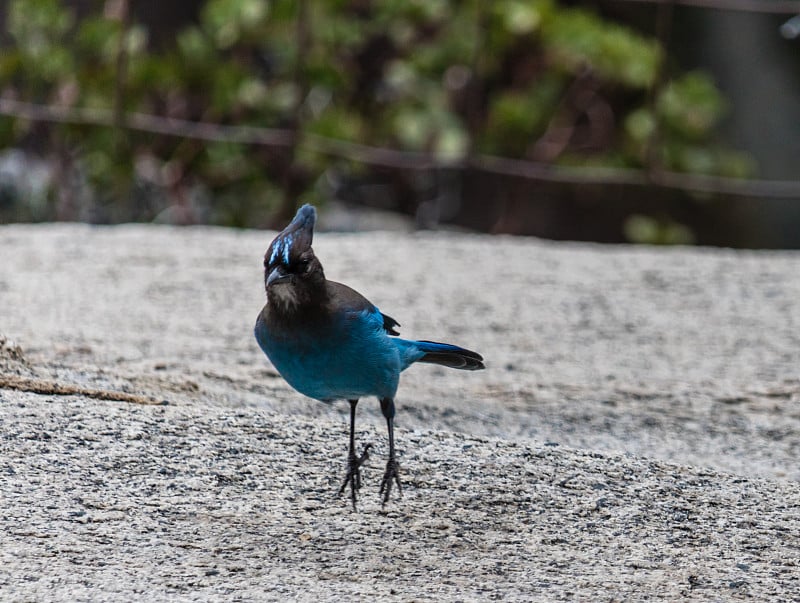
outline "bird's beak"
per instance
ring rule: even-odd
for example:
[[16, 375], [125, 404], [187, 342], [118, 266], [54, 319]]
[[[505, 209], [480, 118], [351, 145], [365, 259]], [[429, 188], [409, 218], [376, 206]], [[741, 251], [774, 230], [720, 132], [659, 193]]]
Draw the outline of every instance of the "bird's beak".
[[290, 280], [292, 275], [285, 272], [282, 266], [276, 266], [270, 273], [267, 278], [266, 283], [267, 288], [273, 284], [291, 281]]

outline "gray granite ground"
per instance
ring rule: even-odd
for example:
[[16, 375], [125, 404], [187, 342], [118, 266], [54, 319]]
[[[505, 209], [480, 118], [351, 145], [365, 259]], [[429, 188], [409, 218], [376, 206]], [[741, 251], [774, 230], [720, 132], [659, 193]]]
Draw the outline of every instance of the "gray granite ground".
[[487, 600], [800, 600], [800, 374], [800, 254], [607, 247], [452, 234], [320, 234], [315, 246], [329, 277], [349, 283], [402, 323], [404, 336], [452, 341], [483, 352], [489, 370], [470, 374], [424, 365], [405, 373], [398, 399], [398, 442], [405, 494], [381, 510], [377, 492], [387, 442], [377, 403], [365, 400], [359, 407], [359, 439], [374, 443], [358, 514], [335, 495], [344, 468], [347, 405], [325, 406], [296, 394], [276, 375], [251, 338], [251, 327], [264, 299], [260, 261], [270, 233], [136, 226], [98, 228], [76, 225], [0, 227], [0, 601], [220, 600]]

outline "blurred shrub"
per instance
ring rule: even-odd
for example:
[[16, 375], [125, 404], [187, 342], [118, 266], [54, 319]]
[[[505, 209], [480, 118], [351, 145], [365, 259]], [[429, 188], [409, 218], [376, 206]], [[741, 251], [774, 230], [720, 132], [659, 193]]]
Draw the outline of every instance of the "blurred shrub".
[[686, 245], [694, 243], [694, 235], [688, 227], [673, 220], [664, 218], [659, 219], [639, 214], [632, 214], [624, 223], [625, 234], [630, 242], [657, 245]]
[[[112, 108], [196, 121], [275, 127], [297, 127], [301, 132], [350, 141], [432, 153], [442, 161], [458, 162], [471, 151], [560, 163], [640, 167], [654, 161], [661, 167], [695, 173], [747, 176], [754, 168], [747, 156], [713, 145], [714, 129], [725, 110], [725, 101], [707, 76], [698, 72], [678, 76], [660, 91], [654, 103], [647, 102], [663, 58], [656, 41], [586, 10], [560, 6], [553, 0], [499, 0], [488, 4], [442, 0], [363, 2], [309, 0], [305, 28], [297, 28], [298, 2], [286, 0], [206, 0], [196, 22], [184, 25], [166, 46], [150, 44], [148, 29], [134, 18], [124, 27], [124, 0], [108, 0], [80, 19], [67, 4], [56, 0], [8, 0], [6, 18], [9, 45], [0, 56], [0, 92], [6, 97], [69, 107]], [[238, 226], [262, 225], [284, 195], [319, 196], [315, 182], [328, 170], [348, 174], [361, 168], [307, 151], [207, 142], [93, 126], [36, 124], [20, 119], [0, 118], [0, 147], [21, 146], [39, 152], [55, 165], [46, 211], [16, 212], [19, 219], [52, 219], [205, 221]], [[635, 224], [631, 228], [639, 239], [648, 229]], [[657, 128], [657, 153], [650, 149]]]

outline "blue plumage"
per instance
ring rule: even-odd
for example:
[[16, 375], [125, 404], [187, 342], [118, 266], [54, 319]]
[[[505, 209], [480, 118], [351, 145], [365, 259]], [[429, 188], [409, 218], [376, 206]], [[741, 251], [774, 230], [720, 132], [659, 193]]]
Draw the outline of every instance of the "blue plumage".
[[326, 402], [356, 398], [372, 395], [380, 397], [395, 397], [400, 371], [410, 365], [413, 351], [398, 344], [384, 332], [380, 312], [361, 310], [350, 311], [344, 310], [341, 314], [332, 316], [331, 322], [325, 329], [296, 327], [288, 338], [269, 330], [263, 320], [257, 320], [256, 337], [262, 349], [276, 368], [292, 387], [307, 396]]
[[313, 206], [303, 205], [289, 225], [275, 239], [265, 255], [265, 276], [267, 303], [257, 319], [255, 333], [259, 345], [279, 372], [293, 388], [310, 397], [326, 402], [343, 399], [349, 400], [351, 409], [350, 440], [347, 476], [340, 493], [350, 484], [353, 506], [361, 483], [360, 468], [368, 456], [368, 444], [360, 457], [355, 455], [354, 434], [355, 410], [359, 398], [373, 395], [379, 398], [389, 433], [389, 459], [381, 486], [384, 503], [388, 501], [393, 482], [400, 488], [393, 433], [394, 401], [401, 372], [416, 362], [434, 363], [454, 368], [472, 370], [484, 368], [481, 355], [451, 344], [400, 339], [395, 328], [400, 325], [392, 318], [383, 314], [363, 296], [346, 286], [326, 279], [321, 265], [311, 247], [316, 214]]

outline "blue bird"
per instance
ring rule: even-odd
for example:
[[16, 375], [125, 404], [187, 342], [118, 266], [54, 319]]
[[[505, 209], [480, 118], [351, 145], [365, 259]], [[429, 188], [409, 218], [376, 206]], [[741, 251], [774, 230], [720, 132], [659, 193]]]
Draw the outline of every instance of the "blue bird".
[[361, 397], [376, 395], [387, 423], [389, 443], [389, 456], [379, 492], [384, 505], [389, 499], [393, 481], [402, 495], [393, 433], [394, 401], [401, 372], [416, 362], [432, 363], [458, 369], [475, 370], [484, 368], [482, 355], [451, 344], [400, 339], [395, 328], [400, 326], [396, 320], [382, 313], [362, 295], [345, 285], [326, 279], [322, 266], [311, 247], [316, 216], [314, 207], [307, 204], [301, 207], [292, 221], [272, 242], [265, 255], [264, 261], [267, 302], [256, 321], [255, 336], [258, 344], [275, 367], [290, 385], [304, 395], [328, 403], [338, 400], [348, 400], [350, 405], [350, 428], [346, 478], [339, 491], [340, 496], [349, 484], [351, 501], [355, 509], [357, 493], [361, 486], [361, 467], [368, 457], [369, 443], [358, 457], [355, 451], [355, 427], [356, 405]]

